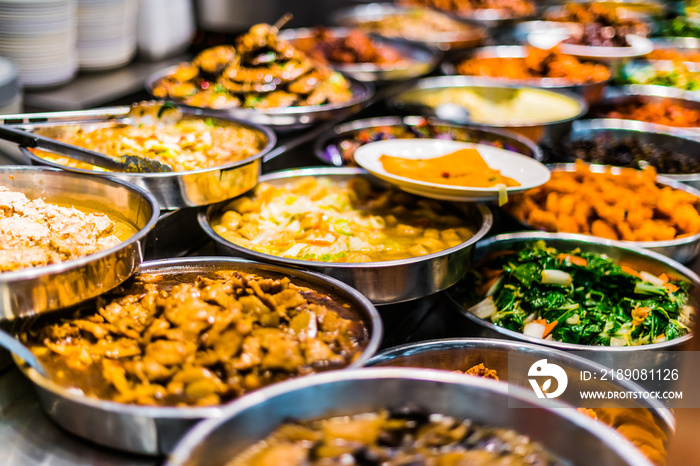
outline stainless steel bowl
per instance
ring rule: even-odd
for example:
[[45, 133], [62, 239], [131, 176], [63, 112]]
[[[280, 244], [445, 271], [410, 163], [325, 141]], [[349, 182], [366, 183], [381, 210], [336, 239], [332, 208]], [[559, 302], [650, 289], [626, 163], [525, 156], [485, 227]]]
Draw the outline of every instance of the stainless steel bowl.
[[[670, 277], [690, 282], [695, 290], [691, 295], [691, 305], [697, 308], [698, 304], [694, 298], [700, 286], [700, 277], [692, 271], [660, 254], [634, 246], [628, 243], [597, 238], [589, 236], [559, 233], [521, 232], [494, 236], [480, 243], [475, 250], [475, 260], [485, 257], [489, 252], [522, 248], [528, 243], [541, 239], [546, 241], [547, 245], [562, 251], [580, 250], [604, 255], [634, 268], [645, 270], [654, 274], [666, 273]], [[446, 293], [454, 305], [456, 314], [465, 325], [464, 331], [472, 336], [509, 339], [569, 351], [575, 350], [585, 352], [586, 356], [607, 367], [634, 367], [636, 354], [641, 352], [658, 351], [661, 368], [664, 360], [660, 351], [682, 349], [694, 335], [691, 333], [678, 338], [660, 343], [636, 346], [610, 347], [583, 345], [552, 341], [533, 337], [501, 327], [478, 317], [464, 309], [453, 291]], [[650, 358], [638, 355], [639, 360], [648, 364]]]
[[[605, 98], [595, 106], [591, 108], [590, 115], [601, 118], [607, 118], [606, 113], [622, 106], [636, 102], [647, 103], [652, 103], [668, 101], [681, 107], [695, 110], [700, 112], [700, 92], [696, 92], [686, 91], [670, 87], [653, 85], [627, 85], [618, 87], [610, 87], [606, 89]], [[684, 128], [690, 130], [700, 130], [700, 128]]]
[[[362, 82], [379, 82], [402, 81], [422, 76], [431, 72], [435, 67], [440, 57], [436, 52], [418, 44], [411, 43], [404, 40], [376, 37], [371, 39], [382, 46], [389, 46], [397, 50], [403, 56], [406, 61], [398, 64], [380, 65], [372, 63], [339, 63], [329, 62], [333, 69]], [[279, 34], [280, 39], [292, 42], [296, 40], [312, 38], [314, 33], [314, 28], [284, 29]], [[332, 35], [339, 38], [347, 37], [351, 28], [329, 28]]]
[[[225, 465], [246, 448], [263, 439], [282, 423], [290, 418], [305, 420], [333, 416], [357, 414], [408, 405], [417, 405], [430, 412], [470, 419], [481, 424], [514, 430], [529, 437], [569, 464], [642, 465], [650, 464], [636, 449], [613, 430], [571, 409], [554, 409], [545, 407], [529, 392], [522, 388], [480, 378], [420, 369], [371, 368], [332, 374], [325, 374], [272, 387], [231, 405], [221, 419], [211, 420], [197, 426], [184, 438], [167, 460], [167, 466]], [[515, 401], [530, 409], [515, 409], [507, 407]]]
[[[80, 437], [115, 449], [148, 455], [160, 455], [169, 453], [183, 434], [201, 419], [221, 417], [223, 406], [207, 407], [155, 407], [131, 405], [89, 398], [72, 390], [59, 386], [30, 369], [15, 358], [20, 369], [33, 383], [41, 405], [49, 417], [63, 428]], [[383, 331], [381, 319], [377, 311], [367, 299], [355, 290], [342, 283], [317, 273], [237, 259], [213, 257], [184, 258], [144, 262], [137, 272], [152, 274], [206, 273], [218, 270], [239, 270], [264, 276], [286, 276], [315, 290], [338, 298], [348, 303], [363, 319], [368, 328], [370, 337], [364, 352], [348, 368], [360, 367], [365, 364], [379, 347]], [[242, 397], [257, 396], [253, 393]]]
[[[181, 107], [183, 116], [209, 117], [224, 123], [233, 123], [258, 132], [263, 135], [263, 146], [258, 153], [245, 159], [218, 167], [179, 172], [155, 173], [127, 173], [95, 171], [88, 169], [70, 167], [47, 160], [37, 155], [28, 148], [20, 147], [21, 151], [33, 164], [47, 166], [101, 178], [115, 178], [135, 185], [153, 194], [162, 209], [170, 209], [206, 205], [234, 197], [247, 191], [256, 185], [261, 169], [261, 160], [276, 144], [276, 134], [268, 128], [209, 111]], [[112, 122], [136, 124], [140, 121], [133, 113], [124, 113], [130, 110], [134, 112], [143, 111], [148, 112], [151, 107], [162, 105], [162, 102], [150, 102], [134, 107], [119, 107], [112, 109], [37, 114], [35, 118], [32, 114], [17, 115], [26, 122], [19, 125], [23, 128], [32, 131], [42, 128], [60, 133], [65, 125], [78, 125], [85, 131], [91, 131]]]
[[[543, 346], [489, 338], [452, 338], [412, 343], [390, 348], [378, 354], [368, 362], [366, 366], [391, 367], [409, 367], [435, 369], [450, 371], [464, 371], [479, 364], [496, 371], [501, 381], [531, 389], [527, 369], [537, 361], [543, 359], [564, 369], [568, 377], [567, 390], [557, 399], [576, 407], [580, 404], [579, 391], [618, 391], [641, 392], [645, 390], [635, 383], [624, 380], [594, 380], [582, 381], [580, 373], [587, 371], [593, 374], [600, 374], [609, 369], [582, 357]], [[633, 413], [638, 409], [648, 410], [651, 416], [643, 421], [634, 423], [638, 427], [646, 431], [651, 438], [659, 439], [664, 448], [656, 448], [650, 444], [645, 445], [645, 450], [656, 458], [663, 459], [666, 455], [665, 446], [675, 430], [675, 421], [671, 411], [658, 400], [644, 399], [638, 401], [622, 402], [624, 408], [620, 407], [618, 402], [611, 402], [606, 408], [619, 409]], [[508, 368], [520, 368], [512, 373]]]
[[330, 165], [341, 166], [351, 164], [343, 158], [339, 145], [345, 140], [356, 138], [358, 134], [364, 131], [383, 127], [412, 128], [417, 134], [424, 126], [442, 128], [449, 134], [456, 133], [465, 136], [456, 140], [494, 145], [526, 155], [540, 161], [544, 158], [542, 150], [535, 144], [525, 137], [513, 132], [493, 128], [487, 129], [476, 126], [460, 125], [438, 120], [434, 118], [427, 118], [419, 116], [408, 116], [404, 117], [388, 116], [351, 121], [337, 126], [317, 139], [314, 148], [314, 153], [319, 160]]
[[[462, 76], [443, 76], [439, 77], [424, 78], [418, 81], [414, 87], [390, 99], [390, 104], [397, 109], [404, 112], [417, 113], [433, 116], [439, 113], [438, 109], [423, 104], [405, 101], [409, 97], [416, 100], [423, 94], [439, 89], [475, 89], [491, 95], [497, 100], [503, 93], [515, 89], [523, 89], [521, 85], [501, 83], [496, 84], [491, 79]], [[536, 143], [550, 145], [559, 140], [569, 132], [573, 121], [586, 114], [588, 107], [581, 97], [565, 91], [546, 91], [566, 97], [576, 102], [579, 107], [579, 112], [570, 118], [546, 123], [519, 124], [513, 123], [474, 123], [487, 128], [501, 128], [511, 130], [527, 137]], [[462, 121], [454, 121], [458, 123], [465, 123]]]
[[[238, 108], [217, 110], [208, 108], [190, 107], [199, 110], [205, 110], [213, 115], [232, 117], [252, 123], [269, 126], [278, 131], [288, 131], [305, 128], [326, 120], [337, 119], [356, 113], [366, 105], [375, 92], [371, 84], [358, 81], [352, 78], [346, 78], [351, 83], [352, 97], [350, 101], [339, 104], [329, 104], [310, 106], [296, 106], [281, 108], [260, 109]], [[146, 90], [152, 95], [157, 82], [161, 79], [171, 74], [176, 70], [177, 66], [171, 66], [149, 76], [146, 81]], [[188, 107], [185, 103], [176, 101], [181, 107]]]
[[[587, 104], [591, 105], [601, 100], [604, 96], [605, 89], [611, 82], [613, 73], [609, 65], [600, 63], [608, 68], [611, 77], [605, 81], [577, 84], [573, 84], [565, 78], [537, 78], [521, 80], [488, 77], [491, 81], [510, 83], [542, 89], [570, 91], [582, 97]], [[447, 75], [457, 75], [457, 64], [469, 58], [527, 58], [527, 47], [523, 46], [504, 45], [502, 46], [491, 46], [474, 49], [464, 54], [457, 55], [442, 63], [441, 68], [442, 72]]]
[[[487, 206], [480, 204], [473, 205], [461, 204], [467, 211], [468, 218], [473, 219], [475, 235], [460, 245], [428, 255], [402, 260], [361, 263], [328, 263], [285, 258], [257, 252], [237, 245], [223, 238], [214, 231], [210, 223], [213, 217], [219, 213], [223, 205], [219, 204], [201, 210], [198, 217], [200, 225], [214, 241], [218, 252], [222, 254], [246, 257], [256, 260], [318, 271], [346, 283], [361, 292], [375, 304], [386, 304], [407, 301], [423, 297], [445, 289], [458, 281], [467, 270], [474, 244], [486, 235], [493, 223], [492, 215]], [[261, 177], [260, 181], [278, 185], [282, 185], [301, 177], [330, 177], [338, 181], [344, 181], [357, 176], [366, 176], [371, 183], [380, 186], [388, 185], [368, 175], [366, 171], [354, 168], [308, 168], [287, 170], [269, 174]]]
[[86, 208], [109, 215], [135, 228], [138, 232], [118, 245], [99, 252], [72, 260], [46, 266], [29, 268], [0, 274], [0, 298], [2, 302], [0, 320], [10, 320], [55, 310], [81, 302], [101, 294], [115, 287], [132, 275], [143, 259], [144, 240], [158, 220], [159, 206], [153, 196], [139, 188], [114, 179], [87, 176], [54, 169], [16, 166], [0, 167], [0, 185], [25, 194], [30, 199], [41, 198], [48, 202]]
[[[697, 133], [691, 131], [643, 122], [631, 120], [603, 119], [595, 119], [591, 120], [582, 120], [574, 122], [571, 132], [567, 139], [571, 141], [582, 139], [589, 139], [603, 133], [606, 137], [616, 140], [630, 138], [642, 144], [653, 144], [660, 148], [693, 157], [700, 157], [700, 140]], [[686, 174], [665, 174], [660, 174], [666, 179], [685, 184], [700, 191], [700, 173]], [[558, 154], [572, 162], [572, 156], [566, 153], [562, 146]]]
[[[681, 263], [686, 264], [692, 262], [700, 253], [700, 232], [695, 235], [663, 241], [652, 241], [648, 242], [634, 241], [620, 241], [619, 243], [641, 248], [661, 254]], [[662, 186], [668, 186], [691, 194], [699, 198], [700, 203], [700, 191], [684, 183], [662, 176], [657, 176], [657, 183]], [[623, 169], [619, 167], [610, 167], [602, 165], [589, 165], [591, 171], [601, 173], [605, 171], [609, 168], [611, 173], [615, 174], [620, 172]], [[553, 164], [548, 167], [553, 171], [567, 171], [572, 172], [576, 170], [575, 164]], [[531, 225], [524, 221], [516, 219], [523, 227], [534, 229]], [[585, 236], [595, 238], [594, 236]]]
[[[408, 8], [385, 3], [373, 3], [366, 5], [360, 5], [340, 10], [331, 15], [331, 22], [340, 26], [357, 27], [370, 21], [378, 21], [385, 17], [399, 15], [411, 15], [421, 8]], [[444, 51], [477, 46], [484, 42], [488, 36], [488, 30], [481, 25], [467, 23], [459, 21], [469, 28], [462, 31], [450, 31], [437, 34], [422, 39], [402, 37], [404, 39], [421, 43], [432, 48]], [[398, 32], [392, 38], [402, 38]]]

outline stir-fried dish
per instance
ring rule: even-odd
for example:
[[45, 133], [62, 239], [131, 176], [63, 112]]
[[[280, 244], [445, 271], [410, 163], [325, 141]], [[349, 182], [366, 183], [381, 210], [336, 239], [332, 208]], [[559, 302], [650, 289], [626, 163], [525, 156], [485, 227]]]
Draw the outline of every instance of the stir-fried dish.
[[534, 2], [530, 0], [400, 0], [398, 3], [410, 5], [417, 5], [434, 8], [448, 12], [465, 15], [472, 15], [479, 10], [497, 10], [504, 16], [524, 16], [536, 13], [536, 6]]
[[679, 152], [665, 148], [651, 142], [645, 142], [640, 138], [629, 136], [617, 138], [611, 134], [601, 133], [568, 142], [561, 153], [595, 164], [622, 166], [641, 169], [647, 166], [652, 166], [661, 174], [689, 174], [700, 173], [700, 160], [695, 153]]
[[227, 466], [342, 466], [358, 465], [369, 466], [447, 465], [494, 466], [551, 466], [563, 464], [553, 456], [540, 444], [512, 430], [481, 425], [468, 419], [460, 420], [449, 416], [427, 412], [413, 407], [401, 407], [396, 409], [306, 421], [291, 421], [284, 423], [265, 439], [252, 445], [227, 464]]
[[521, 81], [538, 81], [542, 78], [548, 78], [559, 79], [571, 84], [580, 84], [607, 81], [611, 76], [610, 70], [604, 64], [580, 61], [577, 57], [560, 53], [556, 48], [549, 50], [544, 50], [526, 46], [524, 56], [512, 57], [474, 57], [464, 60], [456, 65], [456, 71], [460, 74], [470, 76], [478, 76]]
[[474, 27], [451, 18], [439, 12], [428, 9], [412, 8], [403, 13], [390, 14], [384, 15], [380, 18], [354, 19], [353, 25], [364, 31], [381, 35], [386, 37], [420, 41], [431, 41], [443, 38], [458, 39], [462, 37], [472, 37], [475, 33]]
[[124, 286], [97, 301], [96, 308], [57, 322], [34, 327], [19, 336], [48, 369], [53, 380], [60, 385], [80, 389], [87, 396], [129, 404], [164, 406], [202, 406], [217, 405], [269, 384], [314, 372], [345, 367], [358, 357], [368, 342], [367, 328], [348, 305], [330, 296], [291, 282], [288, 278], [267, 278], [238, 271], [219, 271], [203, 275], [192, 273], [167, 276], [141, 274]]
[[598, 112], [599, 116], [603, 117], [635, 120], [675, 127], [700, 127], [700, 109], [690, 107], [690, 104], [686, 105], [667, 99], [651, 101], [645, 101], [641, 99], [632, 102], [611, 106], [613, 107]]
[[700, 51], [694, 48], [674, 48], [670, 47], [668, 48], [657, 48], [645, 56], [649, 60], [661, 60], [679, 62], [683, 62], [700, 63]]
[[350, 83], [340, 74], [331, 70], [327, 65], [315, 62], [287, 42], [277, 38], [278, 28], [265, 24], [257, 24], [236, 40], [235, 45], [222, 45], [203, 50], [192, 62], [179, 64], [175, 72], [157, 81], [152, 94], [161, 98], [170, 98], [192, 106], [225, 109], [240, 107], [262, 109], [344, 103], [353, 98]]
[[253, 195], [237, 198], [224, 207], [221, 215], [213, 219], [212, 225], [215, 231], [225, 239], [250, 250], [281, 257], [313, 261], [336, 262], [373, 262], [405, 259], [437, 252], [459, 245], [474, 235], [469, 219], [451, 204], [419, 198], [395, 189], [376, 188], [360, 176], [347, 181], [338, 181], [324, 177], [317, 178], [305, 177], [285, 184], [277, 185], [262, 183], [258, 185]]
[[116, 221], [103, 213], [84, 211], [74, 207], [47, 202], [40, 198], [29, 199], [22, 193], [10, 190], [6, 187], [0, 185], [0, 272], [14, 271], [30, 267], [44, 266], [78, 258], [104, 250], [116, 245], [136, 233], [135, 229], [124, 222]]
[[390, 45], [376, 41], [366, 33], [357, 29], [349, 29], [346, 35], [336, 35], [332, 29], [319, 27], [314, 29], [309, 37], [301, 37], [292, 41], [293, 45], [310, 57], [319, 62], [329, 62], [335, 64], [360, 64], [369, 63], [384, 67], [392, 67], [405, 66], [410, 60], [402, 55], [400, 51]]
[[[168, 164], [175, 171], [185, 171], [217, 167], [243, 160], [260, 152], [266, 142], [266, 137], [259, 131], [225, 120], [200, 117], [192, 115], [183, 116], [176, 107], [165, 105], [154, 106], [159, 108], [157, 117], [147, 121], [138, 119], [133, 123], [110, 122], [92, 127], [88, 125], [75, 125], [40, 127], [36, 130], [38, 134], [56, 139], [63, 142], [102, 153], [112, 157], [119, 157], [131, 155], [152, 159]], [[105, 169], [69, 158], [38, 150], [33, 150], [41, 157], [59, 164], [72, 167], [105, 171]], [[151, 108], [147, 103], [134, 106], [134, 111]], [[171, 112], [175, 113], [174, 118], [166, 115]]]
[[626, 15], [623, 10], [619, 9], [614, 5], [595, 2], [585, 3], [569, 2], [560, 9], [553, 10], [544, 16], [547, 21], [560, 21], [572, 23], [576, 23], [571, 30], [572, 36], [564, 41], [566, 43], [591, 46], [622, 47], [629, 46], [626, 35], [636, 35], [646, 37], [650, 32], [650, 26], [632, 16]]
[[670, 277], [666, 274], [657, 275], [621, 264], [603, 255], [579, 250], [561, 251], [547, 245], [541, 239], [519, 250], [503, 250], [488, 255], [456, 288], [458, 299], [465, 304], [469, 312], [498, 326], [533, 337], [574, 344], [618, 347], [651, 344], [675, 339], [688, 333], [692, 324], [694, 309], [688, 304], [690, 283]]
[[502, 174], [500, 170], [491, 168], [475, 148], [465, 148], [439, 157], [420, 159], [412, 159], [403, 157], [391, 156], [384, 154], [380, 156], [379, 160], [386, 172], [395, 175], [418, 181], [447, 185], [465, 187], [493, 187], [499, 185], [507, 187], [521, 186], [519, 182]]
[[621, 167], [619, 174], [612, 173], [609, 166], [604, 173], [593, 172], [585, 162], [577, 159], [575, 171], [553, 171], [547, 183], [515, 197], [506, 207], [517, 219], [535, 228], [553, 232], [580, 233], [616, 240], [648, 242], [670, 240], [692, 236], [700, 233], [700, 198], [693, 194], [667, 186], [662, 186], [656, 183], [656, 170], [652, 167], [646, 167], [642, 170]]
[[691, 71], [686, 63], [682, 61], [676, 61], [674, 62], [664, 62], [660, 64], [646, 63], [640, 62], [640, 64], [632, 63], [637, 66], [631, 66], [623, 68], [616, 80], [624, 84], [653, 85], [668, 86], [690, 91], [700, 91], [700, 73], [696, 71]]

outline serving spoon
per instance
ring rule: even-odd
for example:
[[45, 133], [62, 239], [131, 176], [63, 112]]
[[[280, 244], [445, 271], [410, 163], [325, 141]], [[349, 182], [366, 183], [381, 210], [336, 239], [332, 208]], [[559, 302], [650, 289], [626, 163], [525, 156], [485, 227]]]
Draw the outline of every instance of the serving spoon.
[[169, 165], [152, 159], [131, 155], [127, 155], [119, 157], [110, 157], [101, 153], [69, 144], [7, 125], [0, 125], [0, 138], [26, 147], [35, 148], [63, 155], [75, 160], [84, 162], [117, 172], [140, 173], [160, 173], [173, 172], [173, 168]]
[[469, 110], [460, 105], [452, 103], [444, 103], [437, 106], [434, 111], [436, 116], [440, 119], [460, 123], [472, 123], [471, 116]]
[[0, 330], [0, 347], [4, 348], [23, 360], [28, 365], [35, 370], [42, 376], [49, 379], [49, 372], [29, 348], [25, 346], [22, 342], [8, 333], [1, 329]]

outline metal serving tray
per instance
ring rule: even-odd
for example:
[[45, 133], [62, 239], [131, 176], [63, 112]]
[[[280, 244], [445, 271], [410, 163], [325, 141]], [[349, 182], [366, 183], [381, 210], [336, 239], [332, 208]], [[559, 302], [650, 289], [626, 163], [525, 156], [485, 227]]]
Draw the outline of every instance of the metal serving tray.
[[[42, 407], [49, 417], [60, 426], [78, 436], [98, 444], [124, 451], [148, 455], [160, 455], [169, 453], [181, 436], [196, 423], [202, 419], [220, 417], [224, 405], [208, 407], [155, 407], [124, 404], [87, 397], [72, 390], [62, 387], [43, 377], [15, 358], [20, 370], [32, 381]], [[244, 272], [273, 277], [285, 276], [300, 284], [337, 298], [351, 305], [353, 310], [362, 318], [368, 330], [369, 338], [367, 346], [361, 355], [347, 367], [352, 368], [361, 367], [371, 358], [378, 348], [383, 334], [382, 321], [375, 307], [361, 294], [343, 283], [317, 273], [234, 258], [202, 257], [198, 258], [168, 259], [143, 263], [136, 273], [170, 275], [214, 272], [218, 270], [240, 270]]]
[[96, 253], [65, 262], [39, 267], [28, 268], [0, 274], [0, 320], [11, 320], [18, 317], [25, 317], [70, 306], [101, 294], [120, 284], [132, 275], [144, 258], [144, 240], [158, 220], [159, 206], [153, 196], [141, 189], [118, 180], [102, 177], [94, 177], [48, 168], [10, 166], [0, 168], [0, 185], [25, 194], [29, 199], [42, 198], [46, 201], [87, 208], [110, 215], [134, 227], [138, 232], [118, 245]]
[[[386, 304], [407, 301], [423, 297], [445, 289], [458, 281], [465, 273], [469, 265], [474, 244], [485, 236], [493, 224], [493, 218], [489, 208], [482, 204], [471, 205], [464, 204], [473, 219], [474, 236], [458, 246], [424, 256], [401, 260], [361, 263], [344, 263], [318, 262], [285, 258], [257, 252], [237, 245], [225, 239], [216, 233], [210, 223], [213, 217], [219, 213], [223, 205], [219, 204], [201, 210], [198, 217], [200, 225], [214, 241], [218, 251], [223, 254], [246, 257], [251, 259], [318, 271], [341, 281], [357, 289], [366, 296], [375, 304]], [[387, 186], [383, 182], [369, 176], [365, 170], [354, 168], [310, 168], [288, 170], [272, 173], [261, 177], [261, 181], [281, 185], [302, 177], [330, 177], [339, 181], [344, 181], [357, 176], [366, 176], [374, 185]]]
[[[183, 116], [201, 117], [239, 125], [260, 132], [264, 138], [264, 145], [258, 153], [245, 159], [218, 167], [178, 172], [156, 173], [137, 173], [105, 172], [86, 169], [69, 167], [41, 158], [25, 147], [20, 148], [24, 155], [34, 164], [47, 166], [97, 177], [109, 177], [119, 179], [140, 187], [152, 193], [158, 201], [162, 209], [170, 209], [206, 205], [237, 196], [255, 186], [261, 170], [261, 158], [275, 146], [276, 138], [274, 132], [265, 127], [217, 113], [185, 107], [180, 107]], [[39, 128], [54, 128], [58, 131], [62, 126], [79, 125], [87, 131], [115, 123], [138, 124], [140, 116], [132, 114], [142, 110], [147, 112], [151, 106], [161, 105], [161, 103], [149, 102], [132, 107], [126, 106], [82, 111], [11, 115], [0, 116], [0, 122], [16, 125], [26, 130], [33, 131]]]

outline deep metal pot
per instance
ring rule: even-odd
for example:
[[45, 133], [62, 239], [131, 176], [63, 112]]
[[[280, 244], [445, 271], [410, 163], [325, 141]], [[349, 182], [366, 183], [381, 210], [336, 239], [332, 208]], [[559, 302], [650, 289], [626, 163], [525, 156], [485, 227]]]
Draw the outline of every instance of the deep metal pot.
[[[236, 245], [217, 234], [211, 226], [211, 221], [220, 211], [223, 205], [219, 204], [201, 210], [198, 218], [200, 226], [215, 242], [217, 250], [220, 254], [239, 256], [261, 261], [317, 271], [337, 279], [357, 289], [366, 296], [375, 304], [385, 304], [402, 302], [420, 298], [440, 291], [454, 284], [464, 275], [470, 262], [474, 244], [486, 235], [493, 223], [493, 218], [489, 208], [482, 204], [471, 205], [463, 204], [473, 222], [474, 236], [457, 246], [441, 251], [423, 256], [401, 260], [361, 263], [341, 263], [319, 262], [286, 258], [261, 253]], [[363, 169], [347, 168], [309, 168], [288, 170], [272, 173], [261, 177], [260, 181], [280, 186], [297, 178], [310, 176], [319, 177], [329, 177], [339, 181], [345, 181], [357, 176], [366, 176], [374, 185], [387, 186], [377, 179], [370, 177]]]

